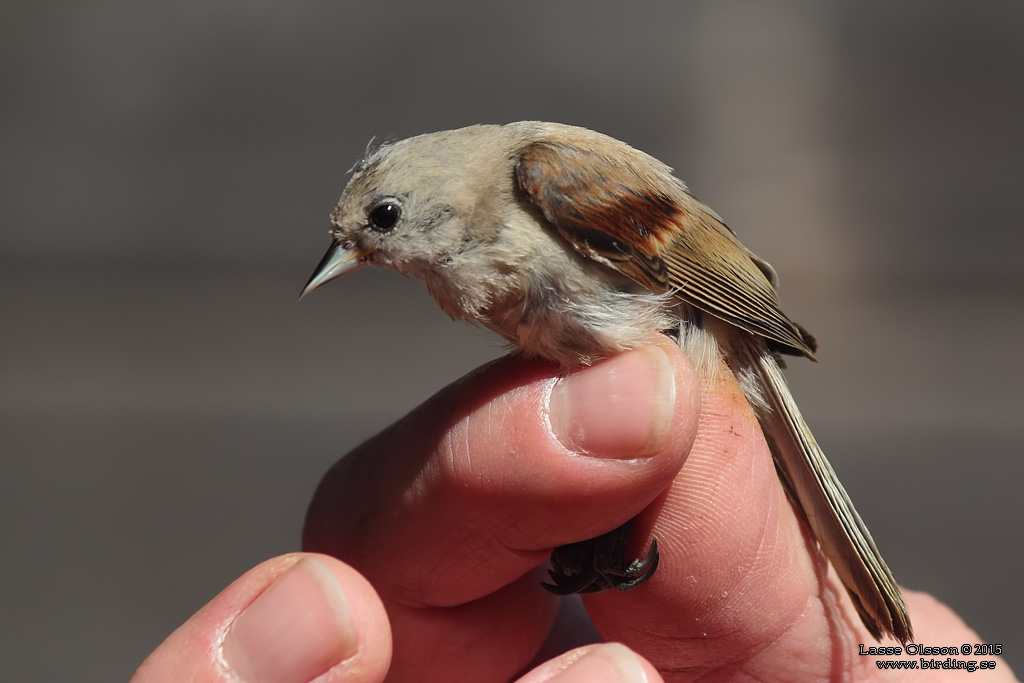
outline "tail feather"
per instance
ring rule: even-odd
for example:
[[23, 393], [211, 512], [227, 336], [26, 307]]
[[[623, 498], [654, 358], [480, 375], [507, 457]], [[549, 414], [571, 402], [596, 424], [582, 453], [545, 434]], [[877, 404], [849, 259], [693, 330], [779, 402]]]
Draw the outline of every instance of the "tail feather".
[[759, 418], [773, 454], [780, 477], [800, 509], [850, 595], [865, 625], [877, 640], [887, 633], [905, 645], [912, 637], [912, 628], [901, 592], [892, 574], [880, 554], [867, 528], [801, 415], [778, 363], [763, 341], [746, 335], [730, 335], [729, 339], [735, 343], [727, 352], [734, 371], [753, 372], [758, 377], [763, 400], [770, 406], [768, 411], [759, 411]]

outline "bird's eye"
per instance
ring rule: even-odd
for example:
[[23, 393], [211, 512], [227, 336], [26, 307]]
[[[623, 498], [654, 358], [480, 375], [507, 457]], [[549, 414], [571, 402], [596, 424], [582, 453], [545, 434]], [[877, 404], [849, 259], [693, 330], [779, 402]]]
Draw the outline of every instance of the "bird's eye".
[[392, 201], [386, 201], [378, 204], [370, 210], [368, 217], [369, 219], [369, 226], [378, 231], [385, 232], [394, 228], [401, 216], [401, 209], [398, 204]]

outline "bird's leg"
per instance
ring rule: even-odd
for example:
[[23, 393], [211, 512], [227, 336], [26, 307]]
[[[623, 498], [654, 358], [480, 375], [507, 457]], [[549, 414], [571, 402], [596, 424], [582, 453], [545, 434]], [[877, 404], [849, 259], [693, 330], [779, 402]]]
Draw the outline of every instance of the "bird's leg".
[[598, 592], [612, 588], [624, 591], [630, 590], [642, 584], [652, 576], [657, 567], [659, 559], [656, 539], [652, 541], [650, 549], [643, 559], [637, 558], [627, 562], [625, 555], [626, 543], [632, 524], [631, 520], [621, 526], [598, 537], [558, 547], [552, 553], [549, 573], [553, 583], [541, 583], [543, 587], [553, 593], [560, 595]]

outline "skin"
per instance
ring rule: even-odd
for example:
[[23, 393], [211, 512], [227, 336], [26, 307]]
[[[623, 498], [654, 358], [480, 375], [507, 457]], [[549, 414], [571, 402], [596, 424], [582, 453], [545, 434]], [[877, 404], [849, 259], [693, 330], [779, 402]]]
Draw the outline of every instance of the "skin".
[[[438, 393], [405, 418], [345, 457], [325, 476], [311, 504], [304, 534], [304, 549], [328, 555], [295, 554], [269, 560], [240, 578], [167, 639], [141, 666], [133, 682], [258, 680], [303, 681], [329, 669], [318, 681], [381, 681], [390, 663], [389, 680], [549, 681], [559, 671], [560, 681], [875, 680], [947, 680], [951, 671], [879, 671], [875, 657], [857, 655], [859, 644], [875, 645], [782, 491], [756, 420], [729, 372], [704, 387], [681, 351], [668, 340], [658, 346], [626, 353], [580, 372], [569, 411], [556, 384], [564, 374], [552, 364], [510, 357], [491, 363]], [[558, 600], [539, 588], [537, 569], [554, 546], [612, 529], [637, 514], [636, 553], [655, 535], [663, 556], [660, 570], [648, 583], [629, 593], [607, 592], [584, 597], [590, 620], [608, 643], [547, 660], [522, 678], [516, 678], [535, 664], [556, 616]], [[920, 644], [983, 643], [955, 614], [926, 594], [905, 592]], [[998, 665], [984, 676], [987, 682], [1015, 680], [1000, 657], [985, 657]], [[338, 627], [337, 611], [319, 618], [343, 594], [347, 627]], [[307, 624], [314, 633], [343, 634], [313, 645], [301, 635]], [[656, 367], [671, 367], [672, 390], [666, 393]], [[618, 398], [588, 401], [602, 386]], [[570, 643], [577, 634], [558, 632], [553, 635]], [[259, 628], [269, 629], [274, 637], [259, 639]]]

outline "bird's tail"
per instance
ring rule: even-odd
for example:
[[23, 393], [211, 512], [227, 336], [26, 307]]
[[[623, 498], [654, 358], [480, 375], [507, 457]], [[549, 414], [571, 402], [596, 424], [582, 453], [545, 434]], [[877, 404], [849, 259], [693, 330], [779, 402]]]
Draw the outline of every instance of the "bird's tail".
[[738, 376], [754, 374], [761, 396], [755, 396], [751, 402], [766, 405], [768, 410], [755, 406], [781, 478], [790, 496], [803, 513], [822, 548], [850, 595], [866, 627], [877, 640], [888, 634], [905, 645], [912, 637], [912, 629], [904, 600], [899, 587], [879, 552], [868, 530], [800, 413], [776, 358], [761, 339], [748, 335], [733, 335], [728, 338], [732, 345], [727, 351], [730, 364]]

